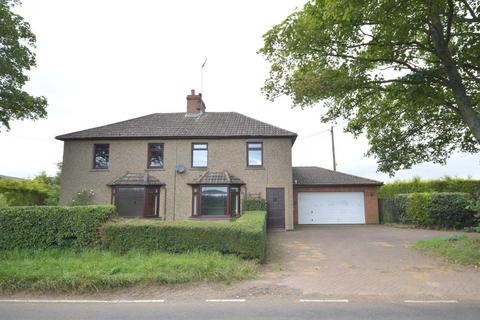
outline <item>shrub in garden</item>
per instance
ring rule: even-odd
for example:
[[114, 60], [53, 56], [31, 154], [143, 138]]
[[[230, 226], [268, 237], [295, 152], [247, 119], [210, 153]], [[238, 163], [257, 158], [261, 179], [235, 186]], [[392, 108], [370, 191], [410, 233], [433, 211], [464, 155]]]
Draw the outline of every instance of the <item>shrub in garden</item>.
[[406, 211], [407, 203], [409, 196], [408, 194], [398, 194], [400, 195], [396, 195], [393, 199], [393, 206], [396, 211], [395, 215], [397, 216], [399, 221], [405, 223], [409, 220], [408, 219], [406, 215]]
[[472, 232], [476, 232], [480, 233], [480, 192], [479, 192], [477, 193], [476, 193], [474, 198], [470, 199], [467, 208], [474, 211], [474, 222], [475, 226], [466, 228], [465, 227], [466, 231]]
[[248, 198], [244, 200], [243, 205], [243, 211], [266, 211], [267, 209], [267, 203], [265, 199], [258, 199]]
[[382, 199], [382, 202], [388, 202], [388, 215], [392, 217], [398, 217], [399, 222], [421, 226], [447, 228], [460, 228], [469, 227], [475, 224], [475, 218], [476, 212], [471, 206], [471, 196], [466, 193], [412, 193], [410, 194], [401, 194], [397, 195], [392, 199]]
[[244, 258], [254, 258], [264, 262], [266, 246], [266, 212], [246, 212], [239, 218], [232, 221], [165, 221], [138, 219], [121, 219], [107, 223], [101, 229], [102, 244], [104, 248], [120, 252], [126, 252], [130, 250], [141, 250], [150, 251], [155, 250], [176, 253], [195, 251], [213, 251], [230, 254], [235, 254]]
[[74, 206], [79, 206], [90, 205], [93, 203], [93, 199], [95, 195], [94, 191], [85, 189], [81, 191], [77, 192], [71, 201], [71, 205]]
[[432, 201], [432, 196], [428, 193], [413, 193], [408, 196], [406, 203], [405, 217], [407, 221], [416, 225], [423, 226], [428, 226], [432, 225], [432, 221], [430, 213], [430, 205]]
[[44, 249], [58, 247], [68, 247], [81, 248], [95, 245], [98, 239], [98, 228], [112, 216], [113, 216], [115, 211], [113, 206], [91, 206], [71, 207], [49, 206], [32, 206], [30, 207], [10, 207], [0, 208], [0, 250], [23, 249]]
[[470, 196], [464, 193], [432, 193], [431, 197], [432, 199], [429, 207], [429, 211], [432, 225], [447, 228], [460, 228], [469, 227], [474, 224], [474, 219], [475, 211], [469, 208]]

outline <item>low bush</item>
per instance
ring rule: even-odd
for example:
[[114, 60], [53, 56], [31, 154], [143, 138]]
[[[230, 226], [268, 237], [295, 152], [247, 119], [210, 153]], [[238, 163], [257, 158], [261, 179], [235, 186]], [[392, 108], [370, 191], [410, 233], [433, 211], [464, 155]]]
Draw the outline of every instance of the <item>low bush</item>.
[[384, 184], [378, 191], [378, 195], [379, 199], [393, 198], [396, 194], [403, 194], [431, 192], [459, 192], [473, 194], [480, 191], [480, 180], [445, 177], [441, 179], [424, 180], [417, 177], [410, 180], [400, 181], [396, 181]]
[[470, 200], [467, 208], [474, 211], [475, 213], [474, 220], [474, 224], [477, 226], [472, 227], [468, 227], [467, 226], [466, 231], [471, 232], [476, 232], [480, 233], [480, 192], [478, 192], [473, 199]]
[[59, 247], [68, 247], [81, 248], [95, 245], [98, 239], [98, 228], [110, 218], [114, 213], [114, 206], [93, 206], [71, 207], [43, 206], [32, 206], [30, 207], [10, 207], [0, 208], [0, 249], [6, 250], [17, 249], [43, 249]]
[[413, 224], [418, 226], [444, 228], [453, 228], [457, 229], [474, 226], [476, 211], [468, 206], [471, 201], [471, 196], [466, 193], [413, 193], [411, 194], [403, 194], [397, 195], [392, 199], [381, 199], [381, 210], [382, 222], [399, 222], [407, 224]]
[[381, 223], [407, 223], [407, 219], [405, 215], [406, 210], [406, 206], [409, 194], [400, 194], [392, 198], [384, 199], [379, 199], [379, 211], [380, 219]]
[[235, 254], [243, 258], [251, 258], [258, 259], [263, 262], [265, 258], [266, 242], [266, 214], [263, 210], [254, 212], [247, 212], [237, 219], [230, 221], [166, 221], [135, 219], [121, 219], [107, 223], [101, 229], [102, 244], [104, 248], [119, 252], [126, 252], [132, 250], [152, 251], [156, 250], [175, 253], [198, 251], [212, 251], [229, 254]]
[[475, 211], [469, 208], [468, 205], [470, 201], [470, 195], [463, 193], [432, 193], [432, 200], [429, 208], [432, 224], [444, 228], [454, 228], [456, 229], [473, 226], [474, 222]]
[[267, 203], [265, 199], [245, 199], [243, 205], [243, 210], [246, 211], [266, 211], [267, 209]]
[[432, 222], [430, 209], [430, 205], [432, 201], [432, 196], [428, 193], [413, 193], [408, 196], [406, 204], [405, 217], [404, 219], [406, 223], [410, 223], [421, 226], [431, 226]]

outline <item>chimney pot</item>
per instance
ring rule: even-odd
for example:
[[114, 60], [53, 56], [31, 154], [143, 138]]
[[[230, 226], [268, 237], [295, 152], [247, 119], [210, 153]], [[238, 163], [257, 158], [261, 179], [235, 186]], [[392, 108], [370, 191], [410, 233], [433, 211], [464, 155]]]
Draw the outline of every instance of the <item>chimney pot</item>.
[[191, 95], [195, 95], [195, 90], [193, 89], [191, 89]]

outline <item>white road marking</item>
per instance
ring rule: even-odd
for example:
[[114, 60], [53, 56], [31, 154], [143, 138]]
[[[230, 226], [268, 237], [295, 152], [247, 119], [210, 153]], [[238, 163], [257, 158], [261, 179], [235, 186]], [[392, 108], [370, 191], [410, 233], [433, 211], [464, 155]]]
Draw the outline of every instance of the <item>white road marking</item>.
[[350, 301], [347, 299], [301, 299], [298, 301], [305, 303], [311, 302], [328, 303], [347, 303]]
[[458, 303], [458, 301], [456, 300], [406, 300], [403, 302], [408, 303], [426, 304], [443, 303]]
[[247, 300], [243, 299], [209, 299], [205, 300], [205, 302], [244, 302]]
[[133, 303], [162, 303], [166, 300], [69, 300], [65, 299], [63, 300], [31, 299], [0, 299], [0, 303], [57, 303], [95, 303], [110, 304]]

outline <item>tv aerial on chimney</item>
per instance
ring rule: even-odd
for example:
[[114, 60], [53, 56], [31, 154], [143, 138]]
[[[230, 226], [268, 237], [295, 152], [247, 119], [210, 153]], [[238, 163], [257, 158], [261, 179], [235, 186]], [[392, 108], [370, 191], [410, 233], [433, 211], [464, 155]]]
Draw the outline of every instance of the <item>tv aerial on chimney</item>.
[[205, 65], [207, 61], [207, 59], [206, 57], [202, 65], [201, 66], [201, 89], [200, 93], [203, 95], [204, 95], [203, 86], [203, 72]]

